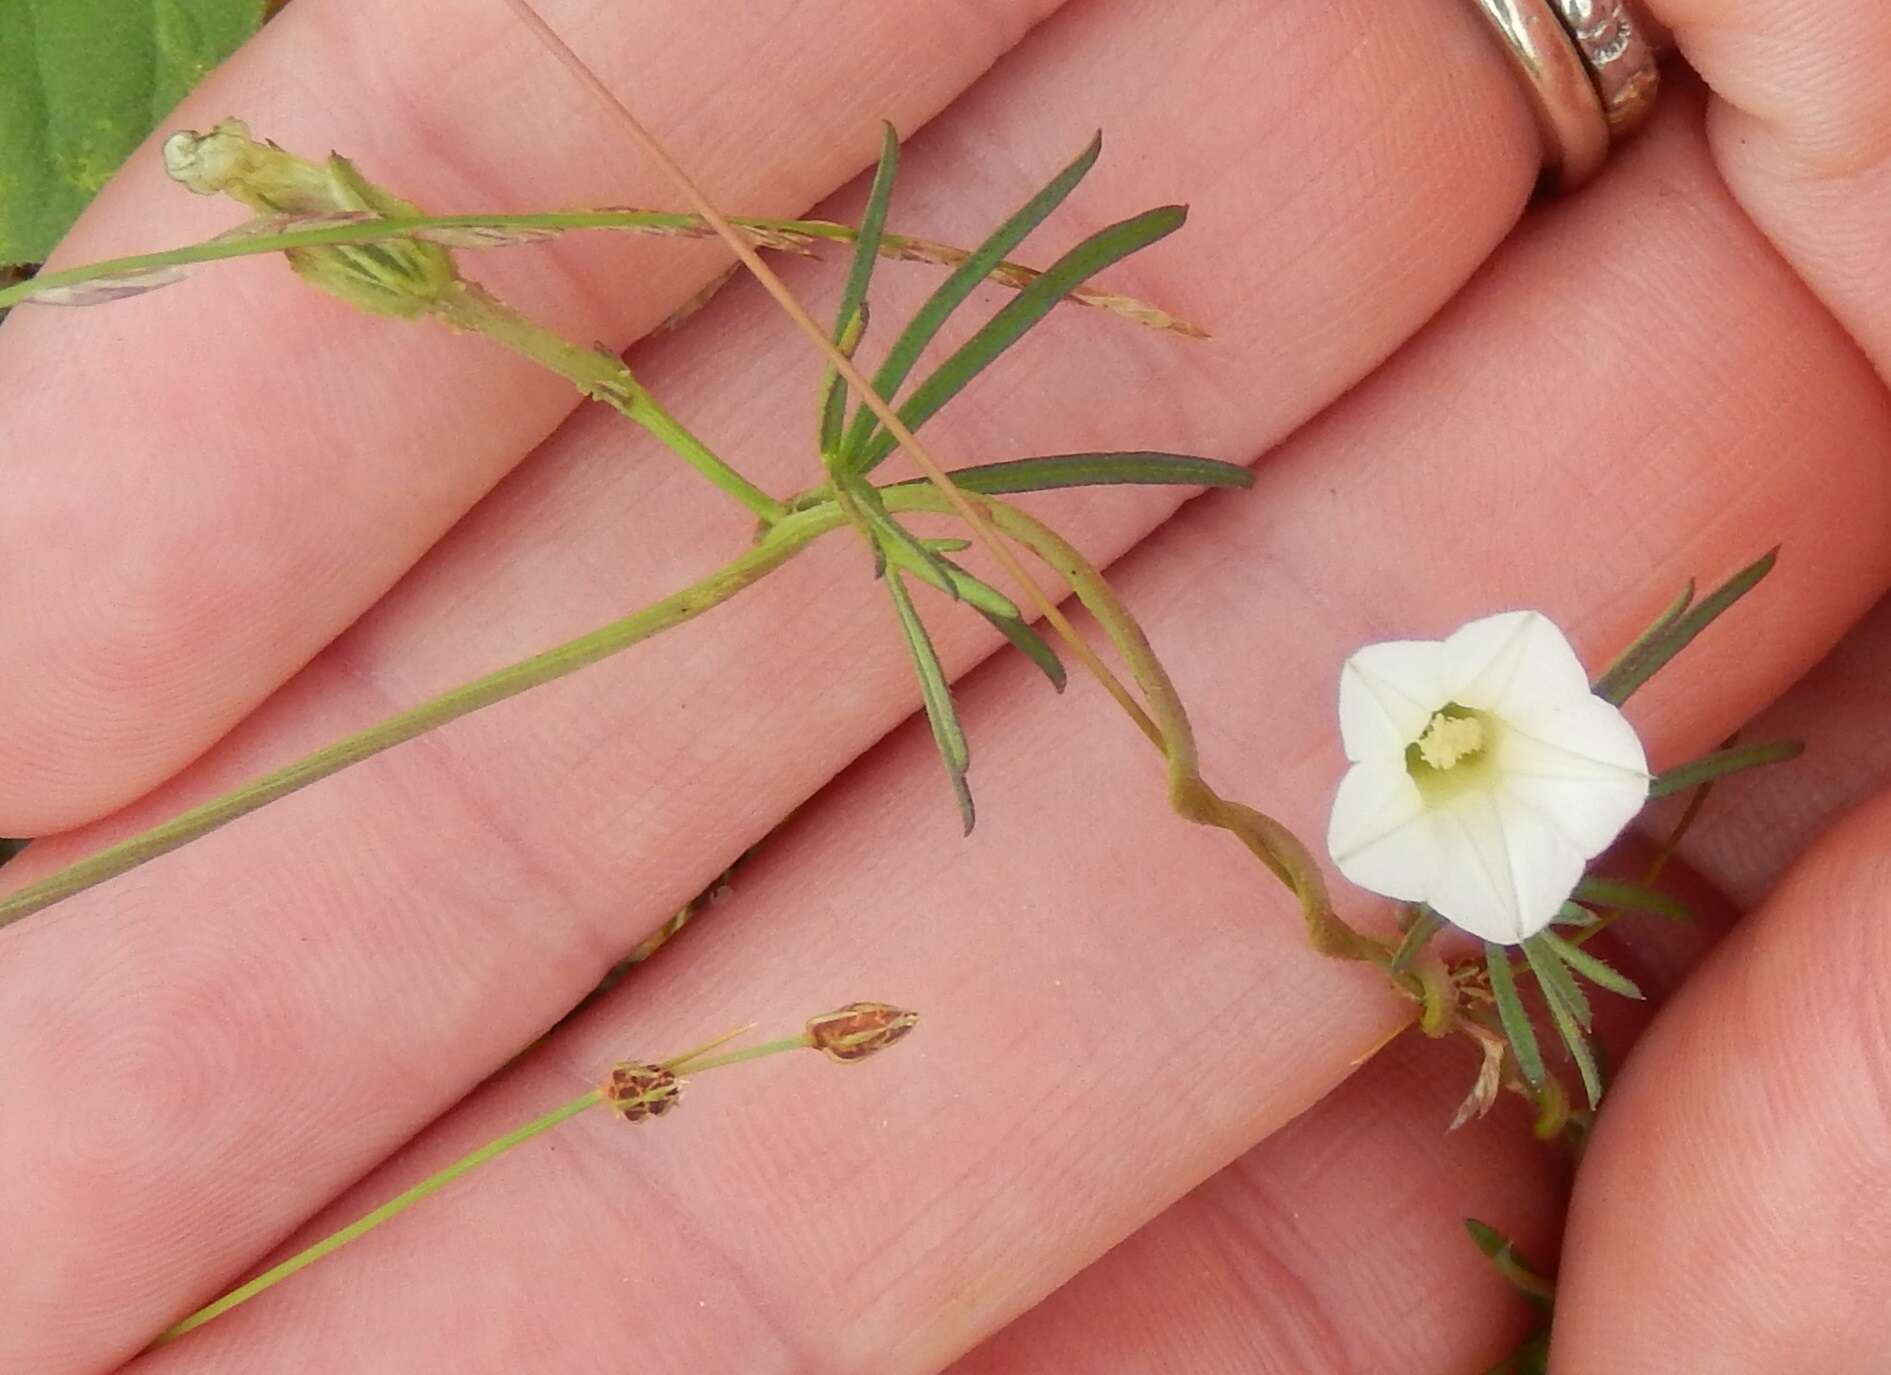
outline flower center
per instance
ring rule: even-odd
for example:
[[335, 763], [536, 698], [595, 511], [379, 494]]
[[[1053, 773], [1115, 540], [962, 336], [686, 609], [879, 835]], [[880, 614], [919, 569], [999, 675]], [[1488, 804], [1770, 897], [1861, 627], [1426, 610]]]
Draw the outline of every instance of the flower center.
[[1432, 768], [1441, 771], [1450, 769], [1461, 761], [1478, 753], [1484, 747], [1485, 733], [1483, 723], [1474, 715], [1449, 715], [1445, 710], [1435, 714], [1415, 745], [1421, 760]]
[[1408, 746], [1405, 753], [1406, 769], [1431, 804], [1441, 805], [1486, 781], [1497, 723], [1485, 713], [1450, 702], [1433, 714], [1419, 738]]

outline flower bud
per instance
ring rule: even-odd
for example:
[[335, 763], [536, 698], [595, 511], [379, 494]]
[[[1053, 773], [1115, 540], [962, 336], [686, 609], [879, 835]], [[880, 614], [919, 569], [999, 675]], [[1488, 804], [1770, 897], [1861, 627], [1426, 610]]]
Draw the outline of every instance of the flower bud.
[[[201, 195], [226, 194], [266, 216], [289, 219], [415, 217], [420, 208], [373, 185], [339, 154], [318, 165], [296, 157], [271, 144], [254, 141], [242, 121], [227, 118], [206, 134], [183, 130], [171, 136], [162, 147], [166, 168], [172, 179]], [[459, 281], [452, 256], [445, 247], [411, 238], [392, 238], [371, 243], [288, 249], [284, 252], [294, 270], [308, 281], [362, 309], [407, 319], [424, 313]]]
[[806, 1029], [811, 1045], [834, 1061], [848, 1063], [863, 1059], [893, 1044], [911, 1031], [919, 1020], [916, 1012], [877, 1002], [856, 1002], [808, 1020]]
[[634, 1122], [663, 1115], [678, 1103], [687, 1081], [661, 1065], [626, 1061], [614, 1066], [609, 1076], [601, 1086], [601, 1092], [606, 1103], [627, 1121]]

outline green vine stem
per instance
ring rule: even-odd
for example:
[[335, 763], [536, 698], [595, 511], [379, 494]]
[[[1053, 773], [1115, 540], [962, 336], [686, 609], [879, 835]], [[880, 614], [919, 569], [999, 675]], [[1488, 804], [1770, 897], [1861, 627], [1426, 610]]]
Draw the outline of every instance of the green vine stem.
[[475, 283], [459, 279], [429, 306], [428, 314], [458, 330], [477, 333], [569, 380], [583, 395], [607, 404], [651, 433], [722, 491], [734, 498], [768, 526], [781, 521], [788, 509], [746, 478], [670, 415], [636, 379], [622, 360], [608, 350], [581, 347], [512, 308]]
[[846, 523], [837, 508], [827, 504], [785, 517], [760, 544], [701, 580], [637, 612], [542, 653], [465, 684], [330, 745], [27, 886], [0, 900], [0, 928], [124, 873], [322, 779], [424, 733], [607, 658], [718, 606], [790, 560], [817, 538]]
[[[1015, 506], [979, 496], [977, 504], [996, 530], [1032, 551], [1061, 576], [1109, 637], [1147, 699], [1147, 710], [1126, 703], [1131, 718], [1163, 754], [1167, 764], [1171, 805], [1177, 814], [1190, 821], [1227, 830], [1243, 843], [1299, 900], [1312, 945], [1323, 954], [1389, 967], [1392, 950], [1355, 930], [1336, 914], [1318, 865], [1304, 845], [1282, 824], [1251, 806], [1221, 798], [1201, 776], [1195, 737], [1179, 694], [1139, 624], [1102, 575], [1082, 554], [1053, 530]], [[904, 484], [886, 493], [911, 492], [913, 503], [944, 511], [950, 509], [938, 492]], [[1423, 993], [1417, 979], [1399, 979]]]

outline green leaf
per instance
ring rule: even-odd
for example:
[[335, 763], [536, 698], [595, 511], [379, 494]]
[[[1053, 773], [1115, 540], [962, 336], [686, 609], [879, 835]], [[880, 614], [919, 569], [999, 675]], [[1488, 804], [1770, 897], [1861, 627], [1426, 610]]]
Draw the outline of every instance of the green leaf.
[[1428, 943], [1447, 924], [1429, 905], [1419, 904], [1412, 909], [1412, 914], [1401, 941], [1388, 967], [1388, 972], [1394, 975], [1403, 973]]
[[1583, 947], [1575, 944], [1551, 930], [1545, 930], [1539, 936], [1568, 968], [1594, 984], [1624, 997], [1640, 1000], [1645, 996], [1635, 983]]
[[1144, 451], [1131, 451], [1032, 457], [958, 469], [947, 474], [958, 487], [983, 494], [1003, 495], [1071, 487], [1106, 485], [1191, 485], [1209, 487], [1251, 487], [1253, 472], [1240, 465], [1189, 455]]
[[975, 823], [975, 812], [966, 777], [969, 766], [969, 749], [952, 700], [949, 684], [931, 641], [897, 570], [885, 579], [899, 617], [915, 667], [933, 736], [957, 799], [965, 834], [970, 835]]
[[[1100, 132], [1079, 156], [1012, 215], [943, 281], [903, 330], [872, 380], [876, 392], [890, 402], [923, 352], [952, 313], [957, 309], [1018, 244], [1062, 203], [1093, 166], [1101, 150]], [[861, 450], [878, 422], [863, 404], [857, 411], [846, 437], [845, 451], [850, 457]]]
[[1631, 882], [1590, 876], [1580, 880], [1573, 896], [1579, 901], [1601, 907], [1620, 909], [1654, 915], [1678, 922], [1692, 922], [1694, 916], [1681, 901], [1669, 894]]
[[[855, 241], [854, 250], [837, 315], [834, 340], [851, 358], [864, 328], [868, 288], [879, 256], [891, 194], [899, 163], [899, 139], [891, 123], [883, 123], [882, 150]], [[840, 450], [845, 407], [845, 388], [836, 376], [826, 385], [820, 432], [820, 450], [824, 455], [837, 456]]]
[[1595, 684], [1595, 693], [1618, 706], [1767, 575], [1775, 565], [1778, 553], [1777, 547], [1736, 574], [1699, 603], [1690, 606], [1683, 604], [1677, 614], [1673, 606]]
[[[1075, 247], [1009, 300], [976, 334], [922, 383], [896, 412], [908, 429], [917, 429], [1046, 316], [1066, 295], [1100, 271], [1182, 227], [1187, 211], [1178, 205], [1155, 209], [1103, 229]], [[859, 454], [848, 453], [849, 466], [856, 473], [868, 473], [891, 453], [896, 444], [890, 434], [880, 430], [867, 440]]]
[[40, 262], [118, 166], [199, 80], [257, 29], [263, 16], [263, 0], [0, 0], [0, 265]]
[[1561, 999], [1581, 1028], [1587, 1030], [1593, 1025], [1593, 1014], [1585, 996], [1556, 951], [1540, 933], [1521, 943], [1524, 953], [1547, 1000], [1553, 996]]
[[1534, 1302], [1546, 1308], [1554, 1301], [1555, 1286], [1517, 1253], [1510, 1238], [1497, 1229], [1475, 1218], [1464, 1218], [1464, 1226], [1472, 1241], [1503, 1278]]
[[1740, 771], [1790, 761], [1803, 753], [1804, 744], [1796, 741], [1779, 741], [1763, 744], [1733, 747], [1717, 751], [1658, 775], [1650, 784], [1649, 797], [1653, 799], [1688, 790]]
[[996, 615], [980, 607], [979, 612], [1005, 636], [1008, 641], [1039, 667], [1058, 693], [1063, 693], [1068, 675], [1053, 647], [1031, 626], [1022, 620]]
[[1591, 1108], [1597, 1106], [1602, 1093], [1600, 1073], [1586, 1034], [1592, 1023], [1592, 1014], [1587, 1001], [1555, 949], [1540, 934], [1522, 943], [1525, 956], [1536, 975], [1543, 998], [1563, 1042], [1578, 1067]]
[[1525, 1079], [1534, 1086], [1541, 1086], [1545, 1078], [1545, 1070], [1534, 1029], [1519, 996], [1509, 961], [1509, 952], [1505, 947], [1487, 942], [1485, 946], [1487, 969], [1499, 1018]]
[[1679, 595], [1609, 666], [1595, 683], [1594, 691], [1607, 697], [1618, 683], [1634, 672], [1636, 665], [1647, 656], [1671, 634], [1681, 618], [1692, 604], [1696, 591], [1695, 581], [1690, 578]]

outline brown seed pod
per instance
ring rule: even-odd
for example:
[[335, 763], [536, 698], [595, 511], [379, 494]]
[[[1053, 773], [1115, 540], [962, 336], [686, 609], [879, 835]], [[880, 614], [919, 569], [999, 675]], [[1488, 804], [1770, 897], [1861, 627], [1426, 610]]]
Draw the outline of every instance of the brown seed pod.
[[626, 1120], [633, 1122], [663, 1115], [678, 1103], [687, 1081], [661, 1065], [626, 1061], [615, 1065], [601, 1087], [602, 1095], [611, 1108]]
[[805, 1027], [813, 1047], [837, 1062], [849, 1063], [863, 1059], [893, 1044], [911, 1031], [919, 1019], [916, 1012], [877, 1002], [856, 1002], [809, 1019]]

